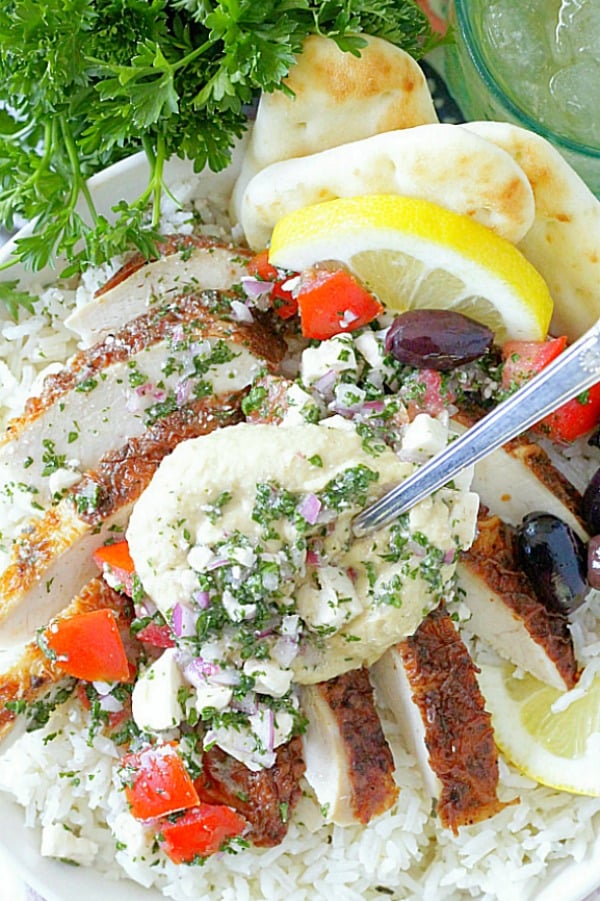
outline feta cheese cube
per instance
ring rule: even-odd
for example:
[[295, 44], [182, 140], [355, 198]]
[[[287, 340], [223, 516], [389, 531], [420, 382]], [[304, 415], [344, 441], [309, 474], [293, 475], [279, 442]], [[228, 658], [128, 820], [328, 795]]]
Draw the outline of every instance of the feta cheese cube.
[[338, 628], [361, 613], [363, 609], [352, 581], [346, 572], [333, 566], [326, 566], [315, 570], [314, 578], [311, 583], [304, 583], [300, 588], [297, 595], [297, 609], [304, 620], [314, 626], [324, 626]]
[[282, 697], [286, 694], [290, 687], [293, 675], [291, 670], [283, 669], [273, 661], [250, 658], [244, 662], [243, 670], [246, 675], [252, 676], [255, 680], [254, 690], [261, 694], [266, 694], [278, 698]]
[[448, 438], [448, 428], [444, 423], [428, 414], [422, 413], [416, 416], [413, 421], [407, 424], [404, 430], [402, 440], [402, 450], [427, 458], [432, 456], [441, 450], [446, 446]]
[[140, 677], [134, 687], [132, 695], [132, 707], [133, 719], [142, 730], [158, 731], [172, 728], [182, 720], [182, 712], [178, 697], [179, 690], [185, 685], [184, 680], [176, 659], [177, 648], [168, 648]]
[[41, 854], [45, 857], [49, 857], [67, 859], [83, 866], [91, 866], [95, 859], [99, 846], [94, 842], [86, 838], [77, 836], [62, 824], [52, 823], [42, 827]]
[[301, 369], [301, 378], [305, 385], [312, 385], [323, 376], [332, 371], [338, 373], [345, 371], [355, 371], [357, 367], [357, 360], [352, 338], [344, 335], [337, 335], [327, 340], [323, 341], [316, 347], [309, 347], [302, 352]]
[[210, 707], [220, 710], [225, 709], [231, 702], [233, 695], [233, 691], [231, 687], [212, 683], [207, 680], [203, 685], [196, 685], [196, 694], [195, 707], [200, 714], [205, 708]]
[[307, 415], [315, 411], [319, 414], [319, 409], [318, 405], [312, 396], [301, 388], [298, 384], [293, 383], [287, 391], [287, 401], [288, 405], [280, 424], [282, 426], [286, 426], [303, 425], [307, 419]]

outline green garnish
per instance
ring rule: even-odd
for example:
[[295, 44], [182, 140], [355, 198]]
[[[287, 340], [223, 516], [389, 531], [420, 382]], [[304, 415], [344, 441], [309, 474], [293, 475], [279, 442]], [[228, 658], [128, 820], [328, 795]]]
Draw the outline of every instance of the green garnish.
[[[40, 270], [61, 253], [69, 261], [64, 275], [101, 263], [133, 245], [148, 257], [155, 253], [165, 160], [174, 155], [191, 158], [197, 172], [207, 164], [216, 171], [227, 166], [235, 140], [247, 129], [247, 108], [261, 91], [281, 90], [282, 82], [308, 34], [319, 33], [334, 38], [342, 49], [357, 54], [364, 43], [358, 32], [384, 37], [419, 58], [437, 42], [424, 13], [410, 0], [135, 0], [11, 0], [3, 4], [0, 48], [0, 219], [10, 230], [19, 218], [37, 221], [32, 234], [19, 240], [13, 255], [2, 268], [21, 262], [29, 269]], [[141, 194], [130, 203], [115, 198], [113, 225], [96, 209], [85, 180], [108, 165], [143, 149], [150, 164], [149, 180]], [[13, 315], [32, 300], [12, 282], [0, 283], [0, 297]]]

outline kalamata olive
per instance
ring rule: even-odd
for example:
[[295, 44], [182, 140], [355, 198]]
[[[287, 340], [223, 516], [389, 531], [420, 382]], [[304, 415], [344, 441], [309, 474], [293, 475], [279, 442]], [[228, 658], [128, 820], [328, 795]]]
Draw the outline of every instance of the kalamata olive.
[[549, 608], [567, 614], [581, 605], [589, 589], [587, 581], [587, 557], [585, 545], [576, 533], [560, 518], [550, 513], [534, 512], [525, 517], [516, 531], [517, 539], [517, 553], [520, 565], [528, 577], [538, 598]]
[[401, 362], [420, 369], [447, 370], [472, 361], [482, 356], [492, 346], [493, 334], [489, 328], [457, 312], [437, 309], [420, 309], [405, 312], [395, 318], [386, 336], [385, 349]]
[[590, 481], [583, 495], [582, 504], [582, 514], [590, 535], [596, 535], [600, 534], [600, 467]]
[[590, 586], [595, 589], [600, 589], [600, 535], [596, 535], [589, 540], [587, 551], [587, 578]]

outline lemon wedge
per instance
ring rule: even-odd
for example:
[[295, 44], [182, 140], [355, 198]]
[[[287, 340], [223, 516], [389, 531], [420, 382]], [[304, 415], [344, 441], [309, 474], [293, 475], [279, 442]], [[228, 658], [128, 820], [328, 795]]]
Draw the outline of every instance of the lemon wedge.
[[397, 312], [419, 308], [453, 309], [479, 321], [493, 330], [499, 344], [508, 339], [539, 340], [545, 339], [553, 310], [553, 303], [545, 281], [515, 246], [467, 216], [455, 213], [428, 201], [415, 198], [385, 194], [336, 199], [301, 208], [281, 218], [273, 231], [269, 254], [271, 264], [285, 269], [300, 270], [325, 260], [342, 261], [390, 309]]
[[553, 707], [565, 693], [546, 685], [527, 674], [522, 678], [514, 677], [514, 668], [507, 664], [501, 666], [479, 665], [481, 670], [478, 680], [491, 716], [497, 745], [506, 757], [518, 770], [543, 785], [581, 795], [600, 796], [600, 675], [596, 675], [587, 689], [567, 706]]

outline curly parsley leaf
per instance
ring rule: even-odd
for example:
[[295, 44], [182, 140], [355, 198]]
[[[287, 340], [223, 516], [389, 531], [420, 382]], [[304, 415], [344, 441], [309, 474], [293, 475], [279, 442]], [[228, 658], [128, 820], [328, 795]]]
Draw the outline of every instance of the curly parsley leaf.
[[[0, 29], [0, 220], [10, 229], [23, 219], [35, 221], [32, 234], [20, 241], [4, 269], [17, 262], [35, 271], [66, 257], [69, 273], [103, 262], [132, 245], [148, 254], [153, 251], [163, 189], [163, 164], [172, 155], [191, 158], [197, 172], [207, 165], [216, 171], [228, 165], [234, 143], [247, 128], [247, 108], [261, 91], [286, 90], [282, 83], [308, 34], [330, 35], [342, 49], [357, 54], [364, 43], [360, 32], [384, 37], [418, 58], [435, 43], [427, 18], [413, 0], [101, 0], [2, 0]], [[108, 165], [143, 149], [151, 165], [148, 186], [132, 204], [116, 203], [114, 225], [96, 212], [86, 179]], [[13, 316], [24, 303], [13, 283], [5, 283], [0, 294]]]

